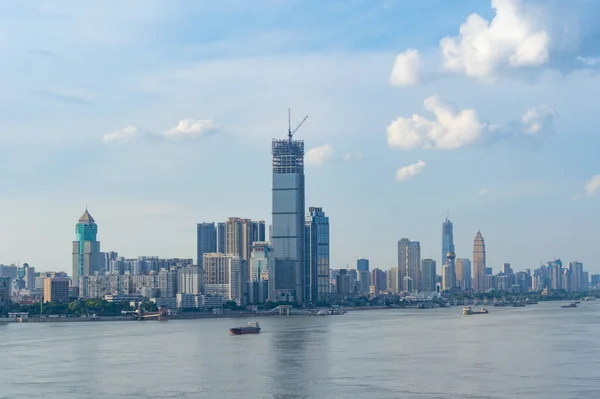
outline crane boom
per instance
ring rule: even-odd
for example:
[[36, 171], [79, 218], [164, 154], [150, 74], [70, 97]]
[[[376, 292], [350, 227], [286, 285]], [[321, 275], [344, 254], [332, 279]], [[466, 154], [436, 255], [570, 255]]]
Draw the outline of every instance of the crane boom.
[[288, 137], [291, 142], [292, 138], [292, 137], [300, 127], [301, 127], [308, 117], [308, 115], [304, 117], [304, 118], [292, 131], [291, 126], [291, 113], [289, 108], [288, 111]]

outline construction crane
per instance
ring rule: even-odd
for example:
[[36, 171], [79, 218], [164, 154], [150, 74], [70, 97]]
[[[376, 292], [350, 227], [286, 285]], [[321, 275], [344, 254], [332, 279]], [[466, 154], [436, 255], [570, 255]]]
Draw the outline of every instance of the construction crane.
[[308, 117], [308, 115], [304, 117], [302, 121], [296, 126], [294, 130], [291, 129], [291, 112], [289, 108], [288, 110], [288, 136], [290, 143], [292, 140], [293, 135], [296, 133], [296, 132], [302, 125], [306, 120]]

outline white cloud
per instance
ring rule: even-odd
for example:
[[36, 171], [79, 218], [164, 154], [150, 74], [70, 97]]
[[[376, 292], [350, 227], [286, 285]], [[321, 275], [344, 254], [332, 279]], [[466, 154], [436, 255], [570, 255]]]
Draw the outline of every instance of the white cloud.
[[326, 162], [326, 161], [330, 159], [333, 154], [333, 149], [330, 145], [326, 144], [325, 145], [318, 147], [313, 148], [306, 152], [305, 160], [307, 165], [315, 166], [319, 166]]
[[419, 71], [420, 65], [420, 54], [418, 50], [410, 49], [402, 53], [401, 53], [396, 57], [393, 69], [390, 78], [390, 83], [394, 86], [411, 86], [419, 83], [420, 77]]
[[478, 196], [487, 196], [489, 194], [489, 190], [486, 188], [481, 188], [483, 189], [479, 189], [477, 193]]
[[600, 64], [600, 57], [592, 57], [590, 58], [586, 57], [578, 56], [577, 59], [579, 61], [585, 66], [588, 67], [595, 67]]
[[126, 128], [113, 132], [105, 134], [102, 139], [103, 143], [116, 142], [120, 142], [124, 143], [135, 137], [139, 134], [139, 129], [134, 126], [127, 126]]
[[443, 56], [445, 69], [463, 73], [468, 76], [483, 77], [493, 76], [501, 69], [505, 67], [529, 67], [543, 65], [549, 61], [550, 37], [545, 29], [537, 29], [534, 18], [530, 17], [519, 0], [492, 0], [492, 6], [495, 10], [496, 14], [490, 23], [477, 14], [471, 14], [461, 26], [459, 35], [455, 37], [446, 37], [440, 40], [440, 46]]
[[417, 163], [405, 166], [398, 169], [396, 173], [396, 180], [401, 181], [407, 180], [411, 179], [422, 172], [426, 166], [425, 162], [419, 160]]
[[585, 188], [585, 192], [588, 197], [591, 197], [597, 195], [600, 190], [600, 174], [598, 174], [594, 176], [586, 183]]
[[449, 105], [443, 104], [437, 96], [431, 96], [424, 101], [424, 108], [434, 114], [434, 120], [415, 114], [408, 118], [399, 117], [387, 127], [388, 146], [404, 149], [426, 148], [433, 149], [451, 149], [458, 148], [476, 141], [485, 127], [480, 121], [475, 110], [471, 109], [466, 109], [456, 113]]
[[530, 109], [522, 116], [523, 132], [530, 135], [538, 135], [549, 128], [552, 124], [555, 116], [555, 112], [552, 107], [545, 104], [542, 104]]
[[363, 158], [363, 154], [359, 152], [355, 153], [349, 153], [344, 155], [344, 159], [348, 161], [353, 160], [361, 159]]
[[189, 119], [184, 119], [179, 121], [176, 127], [169, 129], [164, 133], [164, 137], [168, 139], [173, 139], [184, 138], [195, 139], [210, 134], [214, 133], [219, 129], [212, 119], [199, 120]]

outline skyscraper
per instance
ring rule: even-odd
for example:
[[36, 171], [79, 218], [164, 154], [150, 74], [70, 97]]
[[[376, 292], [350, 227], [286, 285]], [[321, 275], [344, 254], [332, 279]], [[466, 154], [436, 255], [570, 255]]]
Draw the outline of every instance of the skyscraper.
[[72, 264], [72, 285], [78, 286], [80, 276], [91, 275], [100, 271], [100, 242], [97, 241], [97, 226], [95, 221], [86, 209], [76, 225], [76, 241], [73, 241]]
[[365, 271], [369, 272], [369, 260], [367, 259], [358, 259], [357, 262], [357, 270], [358, 272]]
[[304, 272], [305, 280], [305, 301], [313, 303], [327, 300], [330, 292], [329, 275], [330, 268], [329, 231], [329, 218], [326, 216], [321, 207], [310, 207], [305, 223], [305, 268]]
[[288, 138], [283, 140], [273, 139], [272, 145], [272, 243], [275, 267], [274, 268], [274, 290], [272, 291], [275, 296], [272, 300], [280, 300], [293, 299], [299, 302], [304, 302], [304, 234], [305, 224], [304, 220], [305, 198], [304, 157], [304, 142], [300, 140], [293, 140], [291, 127], [288, 132]]
[[[403, 282], [405, 277], [412, 279], [412, 289], [417, 291], [421, 290], [420, 265], [421, 267], [420, 243], [416, 241], [411, 241], [406, 238], [402, 238], [398, 243], [398, 267], [400, 275], [399, 281]], [[399, 291], [404, 291], [411, 287], [405, 287], [403, 283], [401, 287], [399, 287]]]
[[361, 293], [369, 293], [370, 287], [372, 283], [371, 276], [369, 272], [369, 259], [357, 259], [357, 269], [358, 279], [360, 283]]
[[217, 225], [217, 251], [215, 252], [222, 253], [226, 253], [226, 223], [220, 221]]
[[212, 253], [217, 252], [217, 233], [214, 222], [209, 223], [197, 223], [197, 256], [196, 260], [198, 266], [202, 267], [203, 255], [205, 253]]
[[422, 290], [426, 292], [431, 292], [435, 291], [436, 277], [436, 264], [435, 260], [431, 259], [423, 259], [421, 263]]
[[472, 282], [473, 290], [481, 292], [486, 290], [485, 281], [486, 257], [485, 246], [484, 239], [479, 230], [474, 240], [473, 251], [473, 277]]
[[[442, 233], [442, 250], [441, 263], [442, 267], [447, 264], [447, 259], [446, 255], [450, 252], [455, 252], [455, 249], [453, 239], [453, 223], [446, 218], [443, 224]], [[456, 277], [455, 261], [453, 258], [451, 261], [452, 271], [452, 275]], [[451, 282], [451, 285], [454, 286], [456, 282]], [[451, 275], [449, 278], [452, 279]]]
[[456, 276], [457, 284], [461, 289], [466, 290], [471, 289], [471, 263], [469, 259], [464, 259], [456, 259], [455, 264]]

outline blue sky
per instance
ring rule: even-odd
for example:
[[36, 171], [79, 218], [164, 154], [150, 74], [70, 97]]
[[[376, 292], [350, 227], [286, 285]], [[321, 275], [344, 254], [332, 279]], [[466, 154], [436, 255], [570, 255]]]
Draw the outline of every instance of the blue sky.
[[473, 238], [479, 228], [487, 242], [488, 262], [497, 272], [504, 261], [517, 269], [532, 268], [552, 258], [583, 261], [587, 270], [600, 272], [594, 250], [600, 221], [599, 132], [597, 95], [600, 91], [598, 29], [593, 20], [600, 6], [592, 1], [516, 1], [456, 1], [444, 8], [441, 1], [315, 1], [147, 1], [103, 2], [43, 1], [34, 3], [8, 2], [0, 4], [0, 171], [3, 193], [0, 197], [0, 264], [28, 262], [40, 270], [70, 270], [74, 225], [87, 204], [98, 223], [102, 250], [114, 250], [125, 256], [194, 257], [196, 221], [220, 221], [232, 216], [271, 220], [270, 139], [286, 135], [288, 106], [294, 121], [310, 115], [298, 134], [312, 151], [306, 158], [307, 206], [322, 206], [330, 218], [332, 267], [354, 266], [358, 257], [370, 258], [372, 267], [391, 268], [397, 263], [396, 242], [404, 236], [421, 242], [422, 256], [439, 260], [442, 223], [448, 210], [454, 223], [457, 256], [471, 258]]

